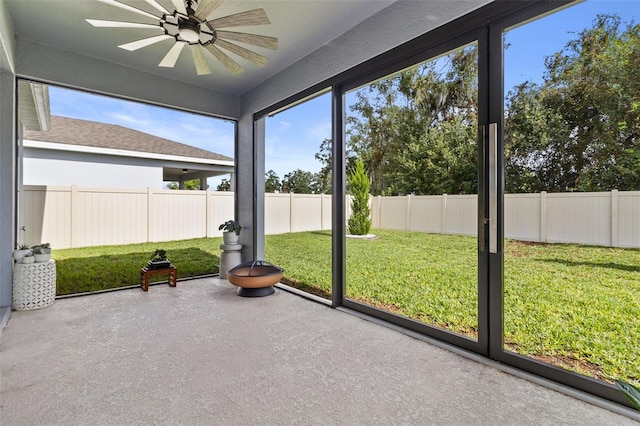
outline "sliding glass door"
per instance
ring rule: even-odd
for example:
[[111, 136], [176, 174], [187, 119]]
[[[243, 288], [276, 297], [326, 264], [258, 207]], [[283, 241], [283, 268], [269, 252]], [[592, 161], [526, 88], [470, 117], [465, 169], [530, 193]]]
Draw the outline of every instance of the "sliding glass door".
[[504, 290], [503, 359], [549, 375], [564, 374], [569, 382], [593, 389], [596, 383], [611, 383], [618, 378], [640, 386], [640, 183], [640, 64], [637, 59], [640, 36], [640, 10], [634, 1], [592, 1], [579, 3], [553, 14], [504, 30]]
[[[478, 41], [469, 41], [407, 68], [359, 86], [347, 92], [345, 98], [347, 196], [346, 201], [346, 276], [345, 295], [348, 300], [437, 336], [449, 338], [466, 347], [477, 348], [478, 334], [478, 190], [479, 166], [478, 123]], [[363, 216], [370, 218], [364, 224], [359, 218]], [[359, 201], [363, 190], [365, 195], [364, 203]]]
[[638, 55], [640, 32], [636, 2], [590, 0], [582, 2], [557, 1], [551, 2], [497, 2], [367, 62], [332, 80], [332, 305], [353, 309], [519, 368], [620, 403], [626, 402], [612, 383], [618, 378], [640, 386], [640, 194], [640, 81]]

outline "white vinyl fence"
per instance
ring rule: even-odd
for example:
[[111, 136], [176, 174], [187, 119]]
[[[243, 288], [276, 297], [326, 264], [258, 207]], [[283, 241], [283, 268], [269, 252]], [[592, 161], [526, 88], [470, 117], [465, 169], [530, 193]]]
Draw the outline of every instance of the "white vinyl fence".
[[[62, 248], [164, 241], [221, 236], [218, 225], [234, 216], [234, 193], [210, 191], [100, 189], [96, 188], [24, 186], [25, 242], [30, 245], [48, 241], [54, 248]], [[618, 247], [640, 247], [640, 191], [624, 192], [615, 191], [598, 193], [510, 194], [505, 196], [505, 234], [507, 238], [541, 242], [567, 242]], [[376, 228], [467, 235], [475, 235], [477, 228], [477, 195], [444, 195], [431, 196], [371, 197], [372, 226]], [[331, 229], [332, 196], [321, 194], [265, 194], [265, 234], [274, 234]], [[349, 217], [349, 198], [346, 204]]]
[[[65, 248], [155, 242], [221, 236], [222, 232], [218, 230], [220, 224], [234, 217], [234, 192], [141, 189], [135, 190], [72, 187], [24, 186], [24, 219], [25, 229], [24, 242], [29, 245], [48, 241], [54, 248]], [[331, 196], [322, 194], [265, 194], [265, 233], [272, 234], [331, 229]]]
[[[505, 237], [525, 241], [553, 243], [575, 243], [616, 247], [635, 248], [640, 247], [640, 191], [625, 192], [615, 190], [608, 192], [586, 193], [566, 193], [506, 194], [504, 202]], [[373, 228], [392, 229], [466, 235], [477, 235], [477, 195], [448, 195], [432, 196], [373, 197], [371, 204]]]

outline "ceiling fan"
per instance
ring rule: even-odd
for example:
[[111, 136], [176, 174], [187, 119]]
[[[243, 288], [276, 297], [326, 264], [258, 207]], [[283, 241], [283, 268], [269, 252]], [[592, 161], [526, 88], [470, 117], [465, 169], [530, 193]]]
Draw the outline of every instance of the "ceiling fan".
[[171, 0], [174, 10], [170, 11], [156, 0], [143, 0], [158, 11], [157, 15], [115, 0], [96, 0], [155, 20], [156, 24], [102, 20], [86, 19], [93, 27], [114, 28], [140, 28], [152, 30], [160, 30], [164, 34], [157, 35], [120, 45], [122, 49], [134, 51], [165, 40], [174, 39], [174, 43], [158, 65], [162, 67], [174, 67], [184, 47], [188, 45], [192, 54], [197, 74], [202, 75], [212, 73], [205, 56], [205, 51], [209, 52], [232, 74], [241, 73], [245, 69], [223, 50], [230, 52], [253, 63], [259, 67], [263, 67], [268, 62], [268, 58], [229, 41], [229, 40], [274, 50], [278, 48], [278, 39], [270, 36], [222, 30], [224, 28], [270, 24], [271, 23], [264, 9], [260, 8], [212, 19], [211, 15], [225, 0]]

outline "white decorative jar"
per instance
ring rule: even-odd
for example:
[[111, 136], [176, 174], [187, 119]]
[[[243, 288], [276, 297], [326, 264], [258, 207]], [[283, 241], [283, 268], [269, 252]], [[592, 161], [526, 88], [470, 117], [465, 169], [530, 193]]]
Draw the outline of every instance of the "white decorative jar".
[[225, 231], [222, 235], [223, 237], [223, 243], [226, 244], [238, 244], [239, 242], [239, 235], [232, 231], [232, 232]]
[[13, 291], [12, 308], [15, 310], [28, 310], [37, 309], [49, 306], [55, 301], [56, 289], [56, 265], [54, 259], [47, 262], [27, 264], [15, 263], [13, 273]]
[[44, 253], [40, 254], [34, 254], [35, 262], [37, 263], [48, 262], [51, 258], [51, 254], [49, 253]]

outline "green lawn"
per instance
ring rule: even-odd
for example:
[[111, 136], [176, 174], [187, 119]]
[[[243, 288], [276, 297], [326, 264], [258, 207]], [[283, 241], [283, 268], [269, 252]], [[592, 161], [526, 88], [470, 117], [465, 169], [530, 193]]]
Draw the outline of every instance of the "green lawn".
[[[167, 251], [167, 257], [178, 269], [178, 279], [182, 278], [216, 273], [218, 272], [221, 238], [203, 238], [199, 239], [156, 243], [150, 243], [114, 246], [103, 246], [73, 249], [53, 250], [52, 257], [56, 260], [57, 274], [57, 295], [64, 295], [97, 291], [140, 284], [140, 269], [144, 266], [156, 249], [163, 249]], [[152, 282], [162, 280], [162, 276], [151, 277]]]
[[[546, 245], [507, 241], [504, 267], [505, 275], [505, 342], [509, 350], [560, 365], [566, 368], [603, 379], [623, 378], [640, 385], [640, 250], [584, 246], [569, 244]], [[347, 297], [462, 334], [474, 338], [477, 330], [477, 280], [476, 239], [472, 237], [397, 231], [376, 230], [379, 240], [347, 240]], [[285, 279], [288, 284], [328, 297], [331, 291], [330, 234], [316, 232], [268, 236], [266, 242], [266, 258], [285, 268]]]
[[[546, 245], [507, 241], [505, 258], [505, 342], [509, 350], [553, 363], [602, 379], [620, 378], [640, 385], [640, 250], [582, 246], [569, 244]], [[376, 230], [377, 240], [347, 240], [347, 297], [358, 300], [474, 338], [477, 330], [477, 291], [476, 238], [470, 237], [396, 231]], [[179, 278], [218, 272], [220, 238], [121, 246], [62, 250], [53, 250], [58, 264], [58, 295], [139, 284], [139, 270], [156, 248], [163, 248], [177, 268]], [[306, 232], [266, 236], [266, 260], [283, 267], [287, 284], [328, 298], [331, 293], [331, 237], [329, 232]]]

